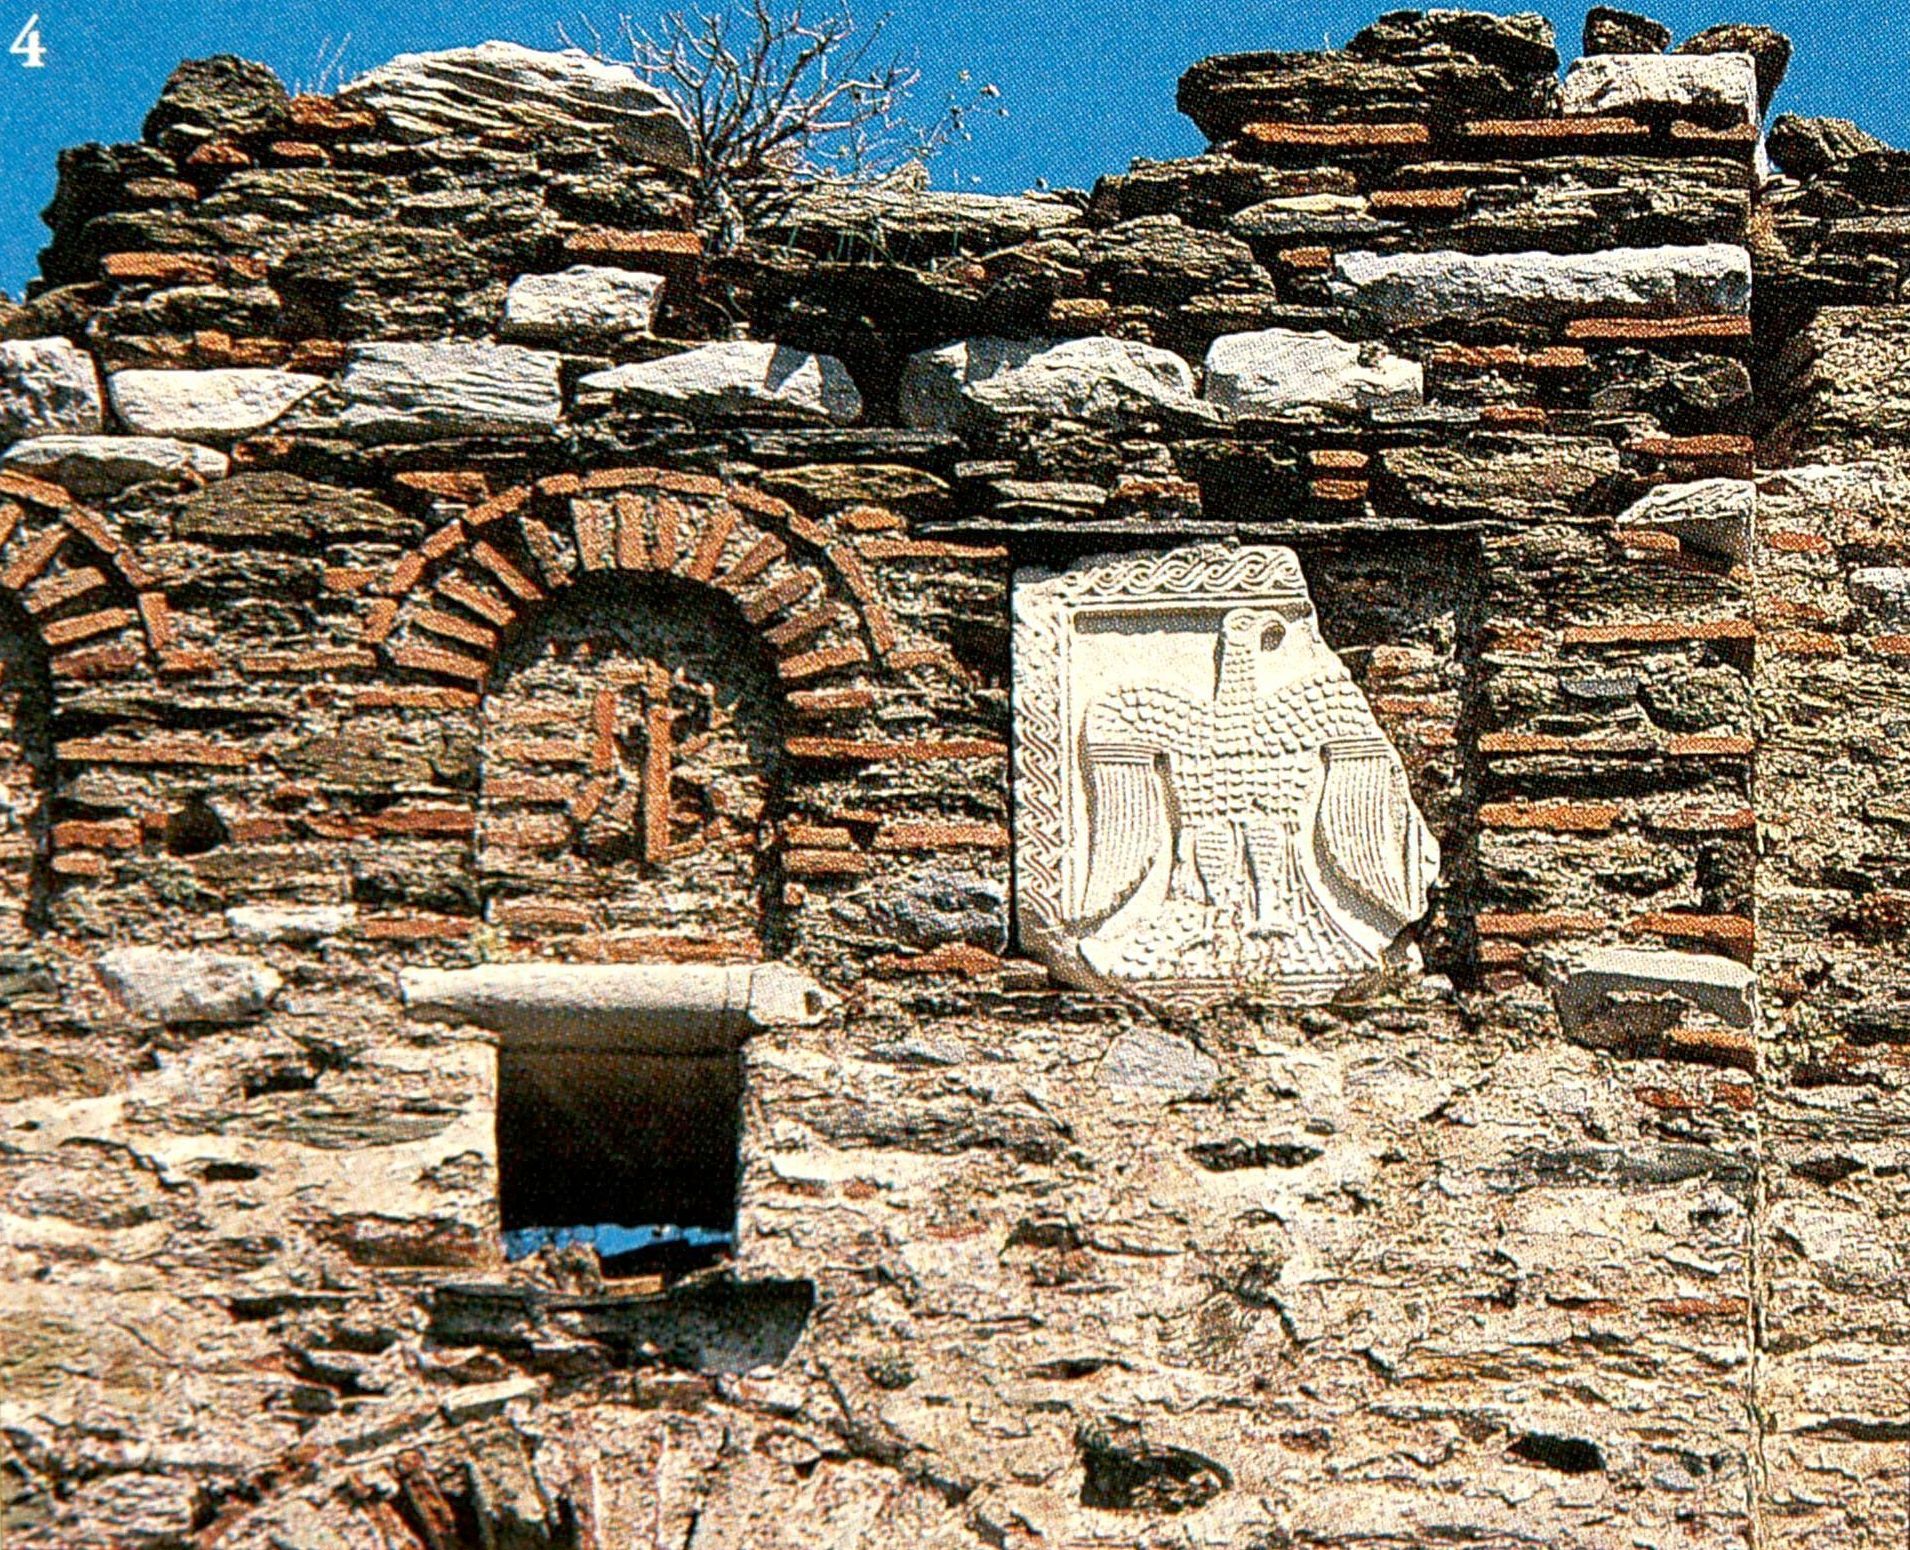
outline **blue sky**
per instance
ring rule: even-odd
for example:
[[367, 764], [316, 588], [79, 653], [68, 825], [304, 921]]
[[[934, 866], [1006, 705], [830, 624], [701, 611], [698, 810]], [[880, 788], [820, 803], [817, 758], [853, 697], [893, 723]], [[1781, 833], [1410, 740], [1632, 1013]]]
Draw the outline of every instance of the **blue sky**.
[[[924, 106], [942, 101], [963, 69], [1000, 87], [1011, 117], [978, 127], [974, 143], [946, 155], [935, 167], [936, 184], [1012, 192], [1040, 180], [1081, 187], [1137, 157], [1194, 154], [1201, 138], [1173, 109], [1174, 82], [1188, 63], [1207, 54], [1255, 48], [1295, 49], [1342, 42], [1387, 4], [1318, 0], [1274, 6], [1215, 6], [1208, 0], [1128, 0], [1119, 6], [1075, 0], [894, 0], [890, 36], [922, 65]], [[45, 68], [27, 70], [19, 57], [0, 54], [0, 286], [17, 296], [47, 235], [37, 216], [52, 193], [57, 148], [87, 140], [133, 139], [170, 68], [181, 58], [226, 51], [264, 60], [291, 83], [313, 80], [326, 50], [347, 34], [345, 73], [366, 69], [398, 52], [506, 38], [541, 47], [557, 47], [556, 29], [581, 14], [574, 5], [541, 0], [277, 0], [0, 0], [0, 43], [10, 42], [38, 6]], [[1852, 117], [1893, 143], [1910, 143], [1910, 10], [1899, 0], [1786, 0], [1735, 13], [1681, 1], [1649, 8], [1682, 36], [1718, 20], [1761, 20], [1790, 33], [1799, 48], [1777, 109]], [[1575, 52], [1584, 10], [1552, 11], [1566, 58]], [[583, 9], [607, 32], [614, 31], [618, 6]], [[859, 16], [880, 14], [879, 4], [857, 6]]]

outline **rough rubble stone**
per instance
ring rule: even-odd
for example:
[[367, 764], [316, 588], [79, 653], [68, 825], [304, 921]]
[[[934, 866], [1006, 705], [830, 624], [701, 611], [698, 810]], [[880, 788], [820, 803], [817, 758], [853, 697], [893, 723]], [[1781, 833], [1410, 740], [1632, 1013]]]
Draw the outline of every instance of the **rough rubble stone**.
[[1277, 415], [1309, 404], [1355, 410], [1382, 407], [1405, 409], [1420, 405], [1424, 398], [1424, 377], [1420, 364], [1392, 354], [1377, 345], [1352, 343], [1324, 331], [1300, 332], [1279, 328], [1220, 337], [1205, 357], [1203, 397], [1234, 414]]
[[423, 537], [425, 522], [402, 513], [362, 492], [319, 483], [285, 472], [242, 472], [198, 492], [179, 505], [172, 524], [177, 537], [194, 541], [299, 540], [327, 543], [372, 539], [401, 542]]
[[1898, 624], [1910, 621], [1910, 566], [1867, 566], [1855, 569], [1849, 574], [1848, 585], [1852, 599], [1881, 617]]
[[1038, 414], [1094, 422], [1110, 422], [1126, 412], [1150, 409], [1195, 409], [1194, 378], [1186, 361], [1168, 351], [1129, 341], [1096, 336], [1064, 341], [974, 338], [911, 356], [903, 375], [899, 402], [904, 423], [919, 429], [951, 430], [970, 414]]
[[663, 276], [630, 270], [578, 264], [557, 274], [526, 274], [514, 280], [507, 293], [500, 332], [506, 338], [552, 340], [574, 337], [586, 340], [648, 334], [665, 284]]
[[101, 980], [133, 1017], [169, 1025], [195, 1023], [235, 1023], [253, 1020], [264, 1012], [283, 983], [279, 974], [261, 960], [202, 951], [179, 951], [149, 947], [130, 947], [105, 953], [95, 962]]
[[1439, 321], [1497, 318], [1552, 323], [1582, 314], [1670, 317], [1747, 312], [1751, 286], [1751, 264], [1746, 249], [1724, 243], [1695, 246], [1613, 250], [1583, 255], [1532, 253], [1476, 256], [1450, 252], [1390, 255], [1356, 252], [1338, 254], [1330, 287], [1335, 298], [1378, 326], [1413, 327]]
[[283, 82], [268, 66], [230, 55], [181, 62], [168, 79], [157, 103], [144, 122], [143, 135], [148, 142], [183, 151], [216, 136], [234, 137], [280, 131], [289, 123], [289, 96]]
[[59, 433], [91, 434], [101, 430], [102, 415], [99, 379], [92, 358], [63, 338], [0, 342], [0, 442]]
[[1755, 66], [1749, 54], [1693, 56], [1653, 54], [1609, 54], [1577, 59], [1566, 74], [1562, 89], [1562, 106], [1566, 115], [1628, 117], [1652, 120], [1674, 117], [1712, 125], [1755, 124], [1760, 120]]
[[1097, 1072], [1100, 1082], [1106, 1087], [1156, 1092], [1166, 1097], [1193, 1098], [1211, 1094], [1222, 1073], [1219, 1064], [1187, 1040], [1151, 1030], [1136, 1030], [1120, 1035], [1110, 1046]]
[[1049, 195], [1008, 196], [934, 190], [886, 179], [872, 186], [826, 181], [803, 189], [785, 206], [770, 211], [759, 227], [764, 235], [828, 257], [884, 255], [897, 261], [930, 261], [958, 253], [988, 253], [1079, 227], [1083, 215], [1074, 203]]
[[364, 440], [416, 441], [480, 435], [533, 435], [553, 430], [564, 412], [557, 355], [508, 344], [449, 342], [368, 344], [354, 347], [338, 385], [346, 403], [339, 422], [347, 433]]
[[1767, 26], [1741, 23], [1726, 23], [1706, 28], [1679, 45], [1676, 53], [1691, 55], [1746, 54], [1754, 60], [1758, 90], [1759, 116], [1767, 112], [1786, 74], [1792, 55], [1792, 44], [1786, 36]]
[[1409, 65], [1337, 52], [1260, 53], [1220, 56], [1198, 61], [1181, 77], [1176, 104], [1213, 142], [1232, 140], [1246, 124], [1259, 121], [1338, 122], [1404, 121], [1537, 116], [1549, 110], [1558, 85], [1552, 74], [1520, 75], [1462, 56], [1440, 56]]
[[1423, 12], [1404, 10], [1387, 13], [1349, 39], [1346, 52], [1363, 58], [1406, 63], [1460, 56], [1522, 75], [1551, 75], [1560, 65], [1553, 25], [1545, 16], [1530, 11], [1506, 15], [1458, 9], [1435, 9]]
[[358, 915], [354, 905], [324, 906], [243, 906], [227, 909], [225, 919], [239, 940], [249, 942], [310, 942], [336, 936], [347, 930]]
[[1585, 55], [1662, 53], [1670, 47], [1674, 36], [1668, 27], [1648, 17], [1600, 5], [1591, 7], [1585, 18], [1582, 51]]
[[1769, 155], [1779, 170], [1801, 180], [1811, 180], [1840, 162], [1863, 154], [1886, 151], [1889, 147], [1851, 121], [1838, 118], [1807, 118], [1785, 113], [1772, 122], [1766, 138]]
[[628, 364], [585, 376], [578, 385], [584, 391], [606, 392], [638, 402], [678, 408], [690, 413], [724, 413], [768, 409], [844, 424], [857, 420], [862, 412], [862, 397], [846, 368], [833, 356], [813, 354], [765, 341], [730, 341], [709, 344], [649, 361]]
[[218, 368], [203, 370], [128, 369], [108, 375], [108, 392], [115, 414], [131, 430], [140, 435], [194, 439], [224, 439], [265, 428], [326, 384], [323, 377], [262, 368]]
[[56, 483], [83, 499], [109, 497], [132, 485], [155, 480], [183, 483], [209, 482], [226, 476], [230, 461], [225, 453], [198, 444], [166, 438], [61, 435], [36, 437], [13, 444], [0, 459], [0, 465]]
[[491, 41], [472, 47], [403, 55], [347, 83], [338, 94], [346, 101], [378, 110], [399, 130], [426, 138], [516, 128], [563, 134], [602, 136], [617, 144], [631, 159], [665, 167], [689, 168], [694, 160], [687, 124], [663, 92], [641, 79], [630, 67], [597, 60], [581, 50], [538, 51], [511, 42]]
[[1202, 291], [1224, 288], [1234, 290], [1270, 289], [1270, 281], [1247, 244], [1236, 236], [1186, 227], [1177, 216], [1163, 214], [1124, 222], [1080, 240], [1079, 251], [1093, 290], [1110, 298], [1117, 305], [1173, 306]]

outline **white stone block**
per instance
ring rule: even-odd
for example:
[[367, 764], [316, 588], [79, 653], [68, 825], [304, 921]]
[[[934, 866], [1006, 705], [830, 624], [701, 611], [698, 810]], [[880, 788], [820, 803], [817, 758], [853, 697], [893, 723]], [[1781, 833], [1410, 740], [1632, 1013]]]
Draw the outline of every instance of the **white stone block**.
[[757, 408], [775, 408], [819, 420], [848, 424], [861, 416], [863, 399], [847, 369], [833, 356], [808, 353], [766, 341], [728, 341], [708, 344], [650, 361], [626, 364], [582, 378], [580, 390], [606, 392], [663, 407], [676, 407], [693, 414], [734, 412]]
[[226, 440], [269, 426], [295, 405], [325, 385], [324, 377], [260, 368], [222, 368], [203, 370], [128, 369], [108, 376], [108, 392], [115, 412], [130, 430], [142, 436]]
[[1390, 255], [1356, 251], [1338, 255], [1329, 287], [1336, 303], [1350, 307], [1382, 330], [1443, 322], [1503, 318], [1517, 321], [1555, 323], [1580, 315], [1672, 317], [1748, 313], [1752, 270], [1746, 249], [1730, 244], [1707, 245], [1607, 250], [1591, 254], [1565, 255], [1542, 252], [1476, 255], [1448, 251]]
[[107, 498], [136, 483], [159, 480], [190, 484], [222, 479], [229, 470], [229, 457], [216, 449], [175, 439], [137, 436], [55, 435], [34, 437], [16, 443], [0, 457], [0, 465], [57, 484], [80, 498]]
[[44, 339], [0, 342], [0, 444], [17, 438], [65, 433], [92, 434], [102, 429], [102, 404], [98, 374], [91, 356], [61, 337]]
[[1373, 344], [1355, 344], [1323, 331], [1301, 332], [1277, 328], [1256, 332], [1226, 335], [1215, 340], [1206, 357], [1203, 396], [1217, 406], [1239, 415], [1279, 415], [1310, 404], [1351, 410], [1418, 407], [1425, 397], [1422, 366]]
[[400, 55], [344, 85], [339, 95], [383, 113], [399, 130], [426, 137], [522, 128], [559, 134], [608, 137], [634, 159], [686, 170], [694, 160], [688, 126], [665, 93], [640, 77], [630, 66], [597, 59], [582, 50], [542, 51], [495, 39], [472, 47]]
[[1740, 53], [1709, 54], [1619, 54], [1591, 56], [1573, 61], [1562, 86], [1562, 109], [1567, 116], [1603, 116], [1654, 119], [1675, 116], [1711, 124], [1724, 119], [1755, 125], [1760, 119], [1755, 65], [1751, 55]]
[[95, 962], [101, 980], [134, 1017], [169, 1025], [187, 1023], [235, 1023], [254, 1019], [265, 1010], [282, 985], [281, 977], [267, 964], [252, 958], [200, 951], [136, 947], [107, 952]]
[[665, 281], [663, 276], [618, 268], [578, 265], [556, 274], [525, 274], [514, 281], [507, 292], [501, 330], [507, 338], [552, 339], [573, 336], [591, 340], [649, 333]]
[[346, 402], [340, 423], [349, 434], [364, 440], [416, 441], [492, 435], [536, 435], [554, 430], [563, 413], [558, 357], [554, 353], [485, 342], [393, 343], [362, 344], [353, 348], [339, 385]]
[[1676, 535], [1684, 548], [1748, 564], [1755, 513], [1756, 487], [1751, 481], [1718, 478], [1655, 487], [1618, 517], [1619, 526], [1656, 529]]
[[247, 942], [310, 942], [336, 936], [350, 927], [357, 914], [355, 905], [301, 907], [241, 906], [226, 910], [226, 921], [236, 937]]
[[977, 336], [913, 356], [905, 368], [899, 395], [903, 422], [917, 429], [951, 430], [968, 414], [1031, 415], [1106, 423], [1125, 413], [1159, 408], [1199, 413], [1192, 370], [1186, 361], [1171, 352], [1132, 341], [1097, 336], [1065, 340], [1015, 340]]
[[1554, 1003], [1566, 1035], [1605, 1045], [1623, 1037], [1657, 1034], [1681, 1021], [1688, 1009], [1703, 1010], [1736, 1028], [1754, 1028], [1757, 1017], [1756, 974], [1747, 966], [1722, 956], [1672, 950], [1591, 947], [1570, 950], [1551, 966]]

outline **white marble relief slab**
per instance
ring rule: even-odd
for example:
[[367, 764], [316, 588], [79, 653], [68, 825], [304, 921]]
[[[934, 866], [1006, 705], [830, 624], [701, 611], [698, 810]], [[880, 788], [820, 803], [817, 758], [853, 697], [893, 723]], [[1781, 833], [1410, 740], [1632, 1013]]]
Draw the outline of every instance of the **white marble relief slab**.
[[1401, 934], [1425, 914], [1440, 850], [1412, 799], [1403, 765], [1339, 657], [1325, 644], [1297, 557], [1287, 548], [1206, 546], [1083, 561], [1060, 574], [1024, 570], [1016, 576], [1014, 659], [1017, 908], [1022, 945], [1071, 983], [1251, 987], [1295, 1004], [1323, 1000], [1351, 981], [1406, 957]]

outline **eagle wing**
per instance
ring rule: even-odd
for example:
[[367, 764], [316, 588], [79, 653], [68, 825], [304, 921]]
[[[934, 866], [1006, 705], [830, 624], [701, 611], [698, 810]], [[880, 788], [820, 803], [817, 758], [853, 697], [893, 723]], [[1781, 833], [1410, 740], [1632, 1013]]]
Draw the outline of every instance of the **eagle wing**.
[[1427, 889], [1438, 868], [1439, 848], [1413, 801], [1402, 761], [1384, 736], [1362, 691], [1338, 664], [1291, 685], [1258, 707], [1257, 727], [1267, 747], [1320, 748], [1326, 764], [1316, 829], [1319, 852], [1342, 879], [1391, 920], [1395, 931], [1426, 913]]
[[1164, 755], [1186, 750], [1205, 737], [1209, 708], [1163, 688], [1139, 687], [1119, 691], [1097, 703], [1087, 715], [1083, 736], [1089, 823], [1088, 871], [1079, 913], [1082, 925], [1096, 926], [1124, 907], [1172, 845], [1172, 827]]

